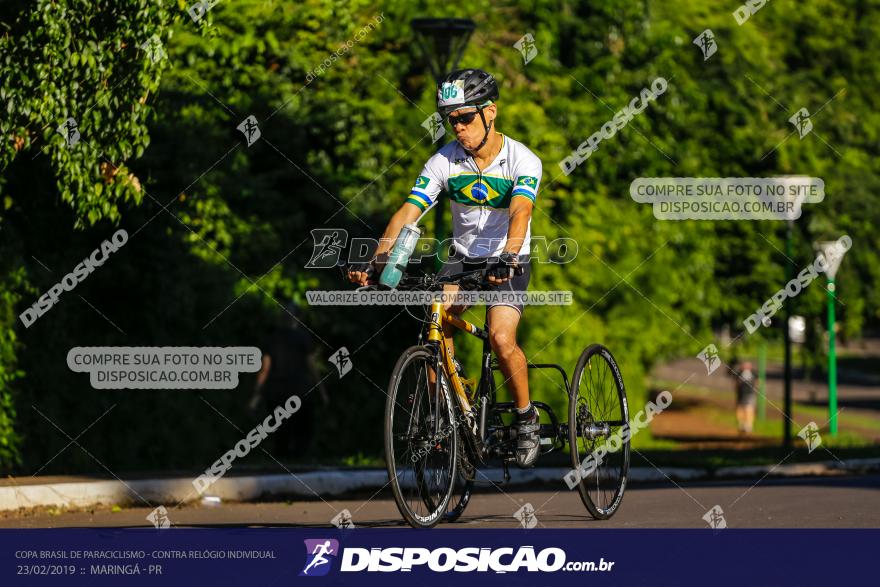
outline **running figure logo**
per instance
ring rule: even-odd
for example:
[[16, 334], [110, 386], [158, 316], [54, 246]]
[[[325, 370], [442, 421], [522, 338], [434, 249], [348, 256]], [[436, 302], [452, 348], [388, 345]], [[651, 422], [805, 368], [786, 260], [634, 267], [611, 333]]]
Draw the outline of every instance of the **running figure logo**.
[[443, 125], [443, 117], [437, 112], [435, 112], [423, 121], [421, 126], [426, 129], [433, 142], [435, 142], [444, 136], [446, 131]]
[[523, 528], [530, 529], [534, 528], [538, 524], [538, 520], [535, 514], [535, 508], [529, 503], [527, 503], [514, 513], [513, 517], [520, 521]]
[[149, 521], [158, 529], [166, 529], [170, 527], [171, 523], [168, 517], [166, 508], [164, 506], [160, 505], [151, 512], [146, 518]]
[[533, 35], [530, 33], [526, 33], [512, 46], [521, 52], [525, 66], [539, 53]]
[[70, 117], [55, 130], [63, 136], [68, 147], [71, 148], [79, 142], [80, 138], [80, 134], [77, 122], [74, 118]]
[[337, 540], [333, 539], [304, 539], [307, 556], [305, 565], [299, 576], [322, 576], [327, 575], [330, 570], [332, 559], [338, 555], [339, 544]]
[[352, 369], [352, 362], [350, 359], [350, 355], [346, 347], [342, 346], [327, 360], [337, 367], [340, 379]]
[[721, 362], [717, 348], [714, 344], [708, 344], [696, 357], [702, 361], [707, 369], [707, 374], [711, 374], [720, 366]]
[[702, 519], [707, 522], [712, 529], [719, 530], [727, 528], [727, 523], [724, 517], [724, 513], [720, 505], [715, 505], [701, 517]]
[[813, 128], [813, 125], [811, 121], [809, 111], [805, 108], [800, 108], [789, 120], [789, 122], [794, 125], [797, 130], [800, 139], [803, 139], [806, 135], [810, 133]]
[[146, 52], [152, 62], [155, 63], [166, 57], [166, 55], [161, 41], [157, 35], [154, 34], [139, 47]]
[[313, 240], [313, 253], [308, 263], [306, 264], [306, 268], [331, 268], [338, 265], [345, 246], [348, 240], [348, 232], [344, 229], [312, 229], [311, 233]]
[[700, 49], [703, 55], [704, 61], [708, 60], [717, 50], [717, 44], [715, 41], [714, 32], [710, 29], [706, 29], [693, 40], [693, 44], [697, 45]]
[[250, 115], [242, 122], [236, 128], [244, 134], [247, 143], [247, 147], [249, 147], [260, 138], [261, 132], [258, 126], [256, 119], [253, 115]]
[[802, 438], [806, 442], [808, 449], [808, 453], [812, 453], [817, 448], [821, 446], [822, 442], [821, 436], [819, 433], [819, 428], [817, 424], [811, 421], [803, 428], [799, 431], [798, 436]]
[[342, 509], [331, 521], [331, 523], [338, 528], [343, 529], [349, 529], [356, 528], [352, 520], [352, 515], [348, 509]]

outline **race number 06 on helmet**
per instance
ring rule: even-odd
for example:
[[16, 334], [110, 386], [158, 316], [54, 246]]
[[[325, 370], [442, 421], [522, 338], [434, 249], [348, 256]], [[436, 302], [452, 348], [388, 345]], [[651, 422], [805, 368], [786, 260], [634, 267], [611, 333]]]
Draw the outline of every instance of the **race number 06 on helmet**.
[[450, 113], [463, 108], [476, 108], [482, 122], [485, 131], [485, 135], [482, 141], [474, 150], [476, 151], [483, 147], [488, 140], [492, 123], [486, 121], [483, 109], [499, 98], [499, 92], [497, 82], [491, 74], [480, 69], [461, 69], [450, 73], [439, 83], [437, 98], [437, 111], [444, 119], [448, 118]]

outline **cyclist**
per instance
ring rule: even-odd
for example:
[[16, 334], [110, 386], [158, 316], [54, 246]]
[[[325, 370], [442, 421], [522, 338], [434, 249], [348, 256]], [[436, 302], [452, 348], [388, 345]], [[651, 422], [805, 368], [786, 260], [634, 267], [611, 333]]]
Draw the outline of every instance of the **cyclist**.
[[[530, 227], [532, 211], [542, 174], [541, 160], [524, 145], [498, 132], [495, 127], [498, 109], [499, 90], [494, 76], [480, 69], [463, 69], [450, 72], [438, 85], [437, 110], [455, 132], [456, 140], [449, 142], [427, 161], [409, 196], [387, 225], [372, 262], [349, 272], [349, 280], [364, 285], [373, 282], [373, 277], [379, 274], [403, 225], [414, 222], [435, 203], [442, 191], [451, 199], [454, 251], [439, 273], [445, 275], [490, 266], [490, 290], [526, 292], [530, 276]], [[523, 309], [522, 304], [505, 303], [489, 305], [490, 342], [515, 401], [517, 416], [516, 464], [524, 469], [533, 466], [539, 452], [539, 415], [529, 398], [526, 357], [517, 343], [516, 335]], [[453, 306], [448, 311], [457, 314], [465, 308]], [[524, 267], [520, 275], [513, 274], [517, 266]], [[447, 336], [454, 334], [452, 327], [447, 327]]]

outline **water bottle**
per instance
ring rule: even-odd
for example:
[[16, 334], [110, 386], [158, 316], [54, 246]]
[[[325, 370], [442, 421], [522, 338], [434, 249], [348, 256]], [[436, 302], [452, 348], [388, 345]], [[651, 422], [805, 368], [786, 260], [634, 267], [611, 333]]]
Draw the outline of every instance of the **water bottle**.
[[390, 288], [394, 288], [398, 285], [407, 266], [407, 264], [414, 250], [421, 233], [416, 224], [406, 224], [402, 228], [397, 238], [394, 246], [389, 255], [388, 263], [384, 269], [380, 278], [380, 283]]

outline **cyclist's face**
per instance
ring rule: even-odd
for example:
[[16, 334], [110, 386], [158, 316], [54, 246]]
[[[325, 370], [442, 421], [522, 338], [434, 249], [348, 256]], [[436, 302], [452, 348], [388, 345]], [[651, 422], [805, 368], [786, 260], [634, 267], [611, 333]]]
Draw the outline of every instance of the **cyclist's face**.
[[[482, 141], [485, 134], [485, 129], [482, 121], [476, 108], [464, 108], [453, 112], [448, 117], [456, 124], [451, 124], [453, 130], [459, 143], [467, 149], [475, 148]], [[496, 110], [496, 106], [493, 104], [483, 109], [483, 113], [488, 124], [495, 118]], [[456, 117], [470, 117], [471, 114], [475, 114], [468, 124]]]

